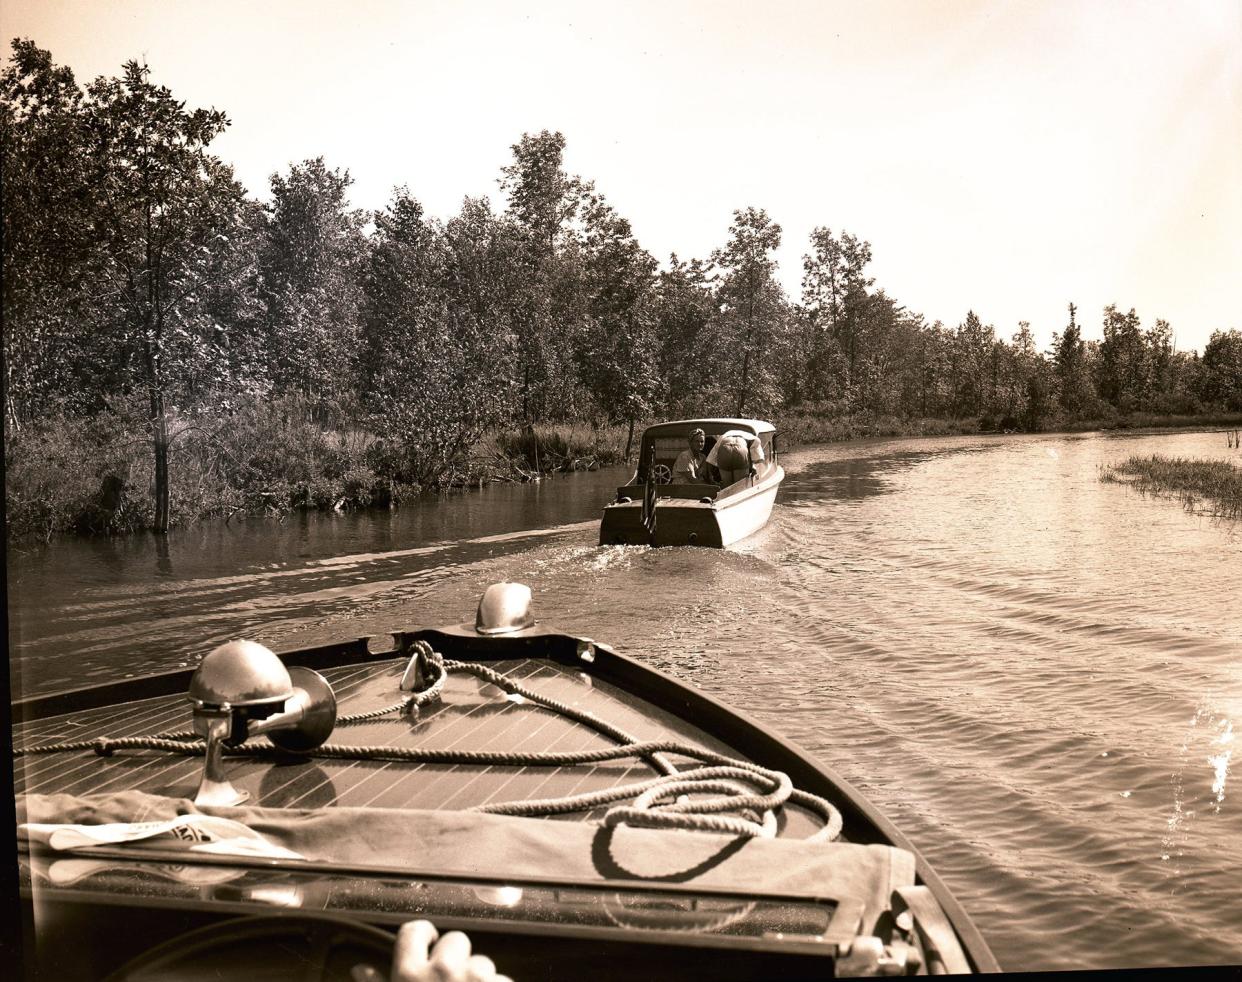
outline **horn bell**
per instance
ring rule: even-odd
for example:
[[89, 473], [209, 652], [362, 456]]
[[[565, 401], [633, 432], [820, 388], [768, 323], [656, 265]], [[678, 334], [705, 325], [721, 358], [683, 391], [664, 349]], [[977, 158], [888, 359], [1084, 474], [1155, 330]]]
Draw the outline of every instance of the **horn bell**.
[[282, 702], [290, 698], [294, 687], [288, 670], [277, 656], [265, 646], [248, 640], [234, 640], [218, 647], [203, 658], [190, 683], [188, 695], [190, 700], [203, 705], [240, 707]]

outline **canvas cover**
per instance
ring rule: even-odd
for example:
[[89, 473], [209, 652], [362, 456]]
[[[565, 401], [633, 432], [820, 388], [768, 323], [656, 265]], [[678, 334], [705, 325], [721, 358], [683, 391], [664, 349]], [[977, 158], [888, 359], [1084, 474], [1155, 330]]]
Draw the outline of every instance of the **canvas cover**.
[[[17, 798], [19, 837], [52, 848], [49, 827], [165, 823], [185, 815], [210, 815], [236, 822], [277, 849], [295, 853], [310, 861], [472, 878], [554, 879], [590, 884], [629, 882], [651, 886], [672, 883], [753, 895], [836, 900], [861, 913], [858, 928], [866, 934], [889, 905], [894, 890], [914, 883], [914, 855], [889, 846], [741, 838], [712, 833], [656, 830], [494, 815], [472, 812], [347, 808], [307, 810], [252, 807], [198, 808], [190, 800], [130, 792], [86, 796], [33, 794]], [[194, 845], [158, 837], [137, 840], [122, 847], [138, 855], [175, 848], [192, 849]], [[84, 838], [78, 831], [58, 837], [81, 856], [100, 846], [82, 846]], [[228, 852], [216, 842], [213, 853]]]

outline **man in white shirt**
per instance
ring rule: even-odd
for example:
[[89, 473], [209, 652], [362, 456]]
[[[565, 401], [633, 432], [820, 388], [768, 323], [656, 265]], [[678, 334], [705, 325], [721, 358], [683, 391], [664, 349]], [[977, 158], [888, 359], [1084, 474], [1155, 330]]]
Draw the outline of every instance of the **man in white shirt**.
[[705, 444], [705, 432], [697, 427], [688, 436], [688, 449], [682, 452], [675, 461], [673, 469], [673, 482], [678, 483], [703, 483], [709, 480], [703, 448]]
[[749, 475], [753, 476], [756, 472], [756, 465], [764, 460], [762, 447], [756, 434], [738, 430], [728, 430], [719, 437], [706, 459], [707, 464], [716, 467], [720, 473], [722, 486], [727, 487]]

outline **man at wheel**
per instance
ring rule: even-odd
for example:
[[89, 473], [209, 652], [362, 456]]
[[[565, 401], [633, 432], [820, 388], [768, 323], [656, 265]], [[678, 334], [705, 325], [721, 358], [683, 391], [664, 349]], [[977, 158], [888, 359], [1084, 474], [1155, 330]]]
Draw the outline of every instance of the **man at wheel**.
[[677, 457], [673, 469], [673, 482], [678, 483], [705, 483], [710, 481], [706, 459], [703, 450], [705, 443], [705, 434], [702, 428], [694, 428], [688, 436], [688, 448]]

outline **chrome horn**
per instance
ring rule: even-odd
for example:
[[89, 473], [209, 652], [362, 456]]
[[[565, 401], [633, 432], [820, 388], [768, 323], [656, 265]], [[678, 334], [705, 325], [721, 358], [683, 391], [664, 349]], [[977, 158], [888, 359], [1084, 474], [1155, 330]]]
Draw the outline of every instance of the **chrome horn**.
[[188, 696], [193, 708], [193, 729], [206, 740], [205, 768], [194, 801], [196, 805], [228, 806], [240, 804], [249, 799], [249, 793], [235, 789], [225, 775], [222, 760], [224, 746], [237, 746], [251, 736], [264, 735], [275, 745], [291, 751], [304, 751], [316, 748], [329, 738], [336, 721], [336, 699], [330, 685], [319, 673], [303, 667], [286, 668], [279, 658], [263, 645], [244, 640], [225, 643], [205, 657], [191, 680]]

